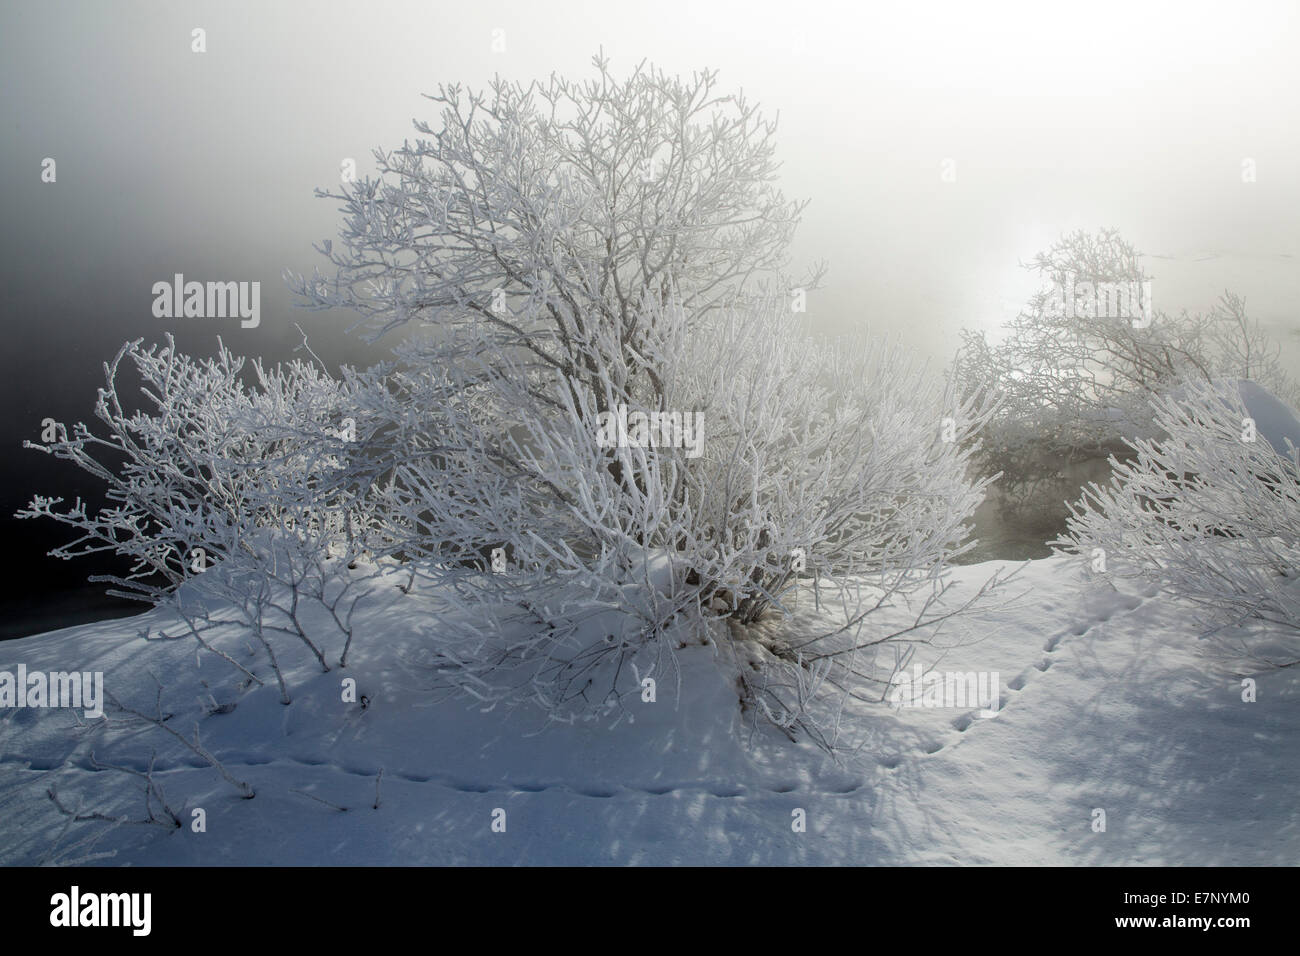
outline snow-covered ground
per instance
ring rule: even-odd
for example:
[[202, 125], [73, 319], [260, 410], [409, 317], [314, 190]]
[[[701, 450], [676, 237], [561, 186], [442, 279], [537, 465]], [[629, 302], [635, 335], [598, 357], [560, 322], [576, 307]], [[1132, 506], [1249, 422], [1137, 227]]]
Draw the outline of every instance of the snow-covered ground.
[[[360, 621], [349, 667], [322, 674], [305, 660], [289, 667], [294, 703], [282, 706], [273, 686], [209, 701], [199, 680], [224, 677], [226, 664], [186, 643], [144, 642], [136, 634], [163, 612], [0, 643], [0, 669], [104, 671], [106, 688], [122, 701], [151, 708], [155, 674], [165, 682], [170, 723], [188, 734], [197, 717], [204, 746], [257, 793], [246, 801], [209, 766], [156, 728], [81, 729], [70, 710], [12, 708], [0, 712], [0, 863], [69, 862], [89, 852], [115, 852], [104, 865], [341, 864], [1294, 864], [1300, 861], [1300, 669], [1240, 674], [1201, 640], [1187, 608], [1157, 594], [1089, 585], [1069, 558], [1029, 562], [997, 601], [942, 651], [922, 647], [916, 660], [944, 671], [998, 672], [998, 713], [982, 719], [973, 707], [896, 709], [881, 703], [852, 707], [844, 723], [849, 750], [835, 760], [806, 741], [793, 742], [740, 707], [736, 657], [723, 641], [679, 649], [681, 695], [664, 679], [654, 703], [633, 702], [632, 721], [548, 726], [527, 711], [482, 713], [461, 700], [437, 700], [418, 661], [430, 639], [429, 594], [399, 590], [396, 575], [379, 581]], [[64, 804], [111, 815], [144, 815], [143, 780], [116, 770], [95, 770], [90, 758], [142, 769], [156, 748], [155, 777], [186, 823], [183, 829], [84, 822], [67, 828], [45, 793], [53, 785]], [[957, 568], [961, 591], [978, 587], [1002, 562]], [[352, 676], [369, 705], [342, 702], [341, 681]], [[1243, 675], [1256, 680], [1255, 702], [1243, 701]], [[199, 806], [205, 811], [206, 832], [191, 829]], [[497, 810], [504, 810], [504, 833], [492, 828]]]

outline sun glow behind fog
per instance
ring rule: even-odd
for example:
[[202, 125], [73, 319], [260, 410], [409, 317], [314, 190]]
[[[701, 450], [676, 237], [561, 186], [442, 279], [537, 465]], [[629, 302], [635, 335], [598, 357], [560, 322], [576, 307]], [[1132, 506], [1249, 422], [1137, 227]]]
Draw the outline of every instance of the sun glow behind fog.
[[[1030, 3], [807, 6], [792, 14], [784, 3], [728, 8], [735, 24], [720, 61], [742, 61], [726, 72], [781, 108], [787, 191], [814, 199], [796, 249], [806, 258], [827, 257], [832, 265], [825, 293], [834, 326], [894, 324], [917, 343], [941, 353], [961, 326], [995, 328], [1015, 315], [1037, 282], [1020, 264], [1070, 230], [1115, 227], [1153, 258], [1162, 309], [1205, 308], [1201, 288], [1169, 261], [1216, 253], [1196, 274], [1221, 289], [1233, 282], [1241, 260], [1273, 257], [1274, 267], [1245, 291], [1265, 323], [1299, 325], [1294, 304], [1296, 236], [1288, 224], [1300, 210], [1295, 173], [1300, 143], [1288, 113], [1296, 108], [1300, 77], [1294, 58], [1298, 6], [1110, 3], [1081, 5]], [[1238, 173], [1244, 156], [1263, 156], [1271, 174], [1244, 188]], [[937, 184], [937, 167], [948, 156], [957, 162], [957, 185], [944, 189]]]
[[[1032, 97], [1101, 97], [1187, 80], [1204, 68], [1234, 63], [1246, 49], [1266, 47], [1271, 41], [1268, 18], [1252, 17], [1248, 6], [1235, 14], [1226, 33], [1222, 4], [1105, 2], [1081, 4], [1054, 4], [1039, 2], [976, 4], [955, 2], [896, 5], [880, 10], [865, 6], [843, 9], [844, 29], [827, 29], [827, 40], [853, 46], [863, 42], [904, 88], [953, 92], [970, 91]], [[852, 64], [855, 58], [830, 58]]]

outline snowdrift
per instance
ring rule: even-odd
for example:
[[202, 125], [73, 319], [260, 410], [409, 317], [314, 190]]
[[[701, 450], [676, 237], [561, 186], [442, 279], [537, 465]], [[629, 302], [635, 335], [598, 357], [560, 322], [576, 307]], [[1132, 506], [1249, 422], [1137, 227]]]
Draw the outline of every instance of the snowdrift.
[[[994, 609], [940, 647], [918, 647], [916, 660], [928, 669], [991, 676], [999, 690], [996, 717], [981, 716], [976, 707], [906, 707], [846, 701], [839, 760], [804, 741], [792, 742], [741, 708], [736, 675], [753, 657], [724, 639], [678, 649], [679, 682], [661, 673], [655, 701], [638, 703], [618, 724], [548, 725], [527, 709], [488, 711], [432, 692], [430, 614], [438, 594], [400, 589], [400, 572], [378, 579], [359, 614], [355, 657], [348, 667], [321, 674], [308, 658], [284, 662], [295, 693], [287, 707], [268, 686], [236, 696], [213, 695], [226, 664], [184, 642], [142, 641], [140, 631], [158, 632], [163, 612], [55, 632], [0, 645], [0, 669], [102, 670], [107, 691], [141, 709], [153, 706], [156, 674], [164, 684], [168, 723], [187, 735], [197, 725], [203, 746], [257, 795], [243, 800], [217, 771], [159, 730], [111, 718], [94, 723], [68, 710], [9, 709], [0, 714], [0, 860], [9, 865], [82, 860], [106, 865], [339, 864], [1288, 864], [1300, 859], [1300, 736], [1300, 675], [1291, 670], [1240, 674], [1237, 662], [1216, 659], [1192, 637], [1187, 608], [1150, 592], [1090, 590], [1071, 561], [1059, 557], [1031, 562]], [[184, 823], [181, 829], [66, 821], [46, 795], [53, 788], [65, 807], [142, 818], [141, 778], [105, 765], [145, 771], [153, 753], [155, 779]], [[970, 593], [1001, 564], [959, 568], [958, 592]], [[233, 631], [222, 639], [233, 653], [249, 638]], [[343, 679], [356, 680], [356, 699], [346, 702]], [[206, 829], [195, 833], [195, 809], [202, 809]]]

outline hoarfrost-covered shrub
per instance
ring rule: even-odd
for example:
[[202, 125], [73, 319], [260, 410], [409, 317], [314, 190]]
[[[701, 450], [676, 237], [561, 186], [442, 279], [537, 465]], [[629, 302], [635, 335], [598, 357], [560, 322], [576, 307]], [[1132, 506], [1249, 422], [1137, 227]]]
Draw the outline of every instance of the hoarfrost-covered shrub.
[[1284, 636], [1280, 647], [1244, 647], [1269, 663], [1286, 665], [1300, 660], [1300, 463], [1300, 424], [1291, 410], [1253, 382], [1195, 383], [1152, 401], [1159, 437], [1133, 441], [1133, 460], [1114, 463], [1114, 478], [1106, 485], [1091, 484], [1071, 510], [1067, 534], [1053, 544], [1081, 557], [1090, 569], [1143, 578], [1198, 606], [1211, 629], [1260, 623], [1271, 625]]
[[[130, 563], [126, 573], [93, 574], [91, 580], [109, 584], [110, 593], [173, 608], [185, 624], [175, 636], [192, 636], [213, 651], [202, 635], [216, 626], [212, 608], [234, 609], [262, 642], [286, 703], [289, 695], [269, 636], [289, 633], [325, 669], [330, 669], [321, 637], [312, 637], [309, 605], [331, 621], [339, 642], [332, 654], [345, 662], [352, 635], [347, 616], [352, 606], [350, 568], [365, 547], [372, 493], [347, 479], [357, 440], [355, 378], [336, 381], [312, 363], [297, 361], [273, 368], [246, 362], [221, 345], [216, 356], [202, 361], [178, 352], [170, 336], [163, 347], [128, 342], [105, 368], [105, 386], [99, 390], [94, 412], [100, 427], [52, 425], [52, 440], [24, 445], [73, 463], [103, 484], [103, 507], [37, 495], [18, 517], [51, 519], [72, 529], [78, 537], [51, 553], [63, 560], [106, 553]], [[134, 373], [144, 402], [133, 409], [123, 395], [123, 380]]]
[[[939, 588], [987, 484], [967, 475], [971, 439], [990, 412], [987, 402], [957, 399], [953, 384], [897, 347], [867, 340], [818, 342], [777, 302], [724, 312], [687, 329], [682, 310], [657, 307], [635, 361], [653, 363], [663, 387], [657, 398], [621, 388], [629, 355], [597, 341], [582, 359], [598, 370], [597, 389], [495, 352], [476, 368], [475, 386], [444, 406], [436, 448], [396, 466], [385, 506], [395, 525], [419, 530], [410, 551], [425, 541], [431, 575], [460, 597], [441, 669], [485, 700], [537, 699], [563, 715], [573, 706], [594, 712], [639, 690], [637, 675], [664, 665], [666, 648], [705, 632], [707, 620], [725, 617], [742, 626], [794, 612], [793, 596], [803, 591], [807, 608], [839, 615], [832, 634], [809, 642], [800, 659], [827, 668], [833, 685], [882, 686], [889, 677], [862, 665], [865, 651], [846, 669], [869, 614], [909, 595]], [[621, 422], [660, 421], [667, 414], [677, 441], [620, 432]], [[598, 634], [582, 620], [620, 609], [625, 616], [616, 633]], [[871, 645], [888, 643], [888, 635], [872, 632]]]
[[785, 276], [789, 243], [805, 204], [786, 200], [775, 185], [774, 125], [741, 95], [723, 95], [711, 70], [676, 78], [643, 64], [620, 79], [599, 56], [589, 81], [495, 82], [483, 93], [446, 85], [430, 98], [442, 108], [440, 128], [417, 122], [418, 139], [375, 155], [377, 174], [320, 194], [343, 205], [340, 238], [320, 244], [333, 273], [289, 277], [307, 308], [354, 310], [368, 334], [411, 333], [358, 414], [371, 423], [359, 462], [379, 490], [379, 534], [412, 563], [411, 581], [430, 575], [446, 610], [427, 662], [445, 680], [491, 704], [535, 700], [562, 720], [616, 707], [651, 667], [668, 665], [664, 650], [713, 629], [720, 615], [742, 627], [791, 611], [791, 597], [805, 589], [813, 607], [838, 606], [835, 634], [790, 661], [826, 656], [824, 683], [884, 685], [852, 645], [869, 614], [917, 592], [939, 592], [985, 486], [965, 473], [990, 405], [977, 389], [966, 395], [895, 348], [864, 342], [815, 344], [798, 317], [819, 272], [798, 283]]

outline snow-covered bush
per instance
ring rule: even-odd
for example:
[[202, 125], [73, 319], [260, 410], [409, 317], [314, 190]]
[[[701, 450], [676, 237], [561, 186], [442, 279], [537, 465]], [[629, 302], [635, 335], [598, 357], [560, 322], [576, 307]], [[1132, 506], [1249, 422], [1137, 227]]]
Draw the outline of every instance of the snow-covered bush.
[[[649, 334], [635, 355], [617, 348], [610, 329], [598, 334], [581, 358], [599, 374], [600, 392], [509, 353], [494, 353], [486, 336], [465, 349], [454, 363], [429, 363], [425, 341], [401, 349], [417, 370], [438, 369], [443, 398], [436, 439], [396, 466], [384, 500], [393, 536], [408, 528], [402, 551], [426, 554], [434, 563], [425, 571], [461, 597], [449, 619], [440, 670], [485, 700], [541, 699], [554, 713], [596, 712], [639, 690], [639, 681], [667, 663], [672, 645], [708, 632], [707, 619], [726, 616], [740, 626], [793, 611], [792, 596], [806, 591], [809, 611], [839, 614], [833, 639], [810, 640], [801, 657], [809, 666], [824, 658], [835, 687], [850, 680], [842, 666], [869, 613], [906, 595], [938, 586], [987, 484], [967, 477], [968, 442], [991, 411], [986, 401], [957, 399], [954, 385], [895, 347], [864, 341], [819, 342], [809, 337], [784, 302], [768, 299], [688, 324], [684, 309], [647, 300]], [[626, 390], [632, 361], [655, 368], [661, 390], [655, 395]], [[883, 686], [890, 676], [859, 665], [851, 683]], [[637, 434], [636, 423], [661, 421], [670, 420], [672, 434]], [[582, 621], [604, 620], [605, 634]]]
[[[683, 80], [643, 66], [619, 80], [598, 57], [593, 81], [520, 85], [498, 80], [485, 95], [445, 86], [432, 99], [443, 106], [441, 130], [416, 123], [424, 137], [376, 158], [380, 175], [319, 194], [342, 202], [346, 216], [340, 242], [321, 245], [336, 274], [289, 279], [309, 307], [354, 309], [371, 335], [423, 323], [365, 391], [367, 435], [361, 462], [380, 500], [377, 534], [446, 586], [448, 613], [429, 663], [452, 682], [488, 701], [536, 699], [561, 718], [617, 704], [677, 641], [696, 639], [720, 613], [745, 626], [788, 608], [795, 590], [872, 586], [878, 602], [938, 584], [984, 488], [964, 468], [989, 405], [975, 393], [966, 398], [894, 349], [868, 344], [815, 345], [799, 327], [797, 313], [817, 275], [797, 286], [780, 274], [803, 204], [786, 201], [775, 187], [774, 129], [744, 97], [719, 95], [710, 71]], [[851, 609], [837, 628], [857, 634], [863, 618]]]
[[1152, 400], [1159, 437], [1132, 441], [1133, 460], [1113, 463], [1115, 475], [1107, 486], [1091, 484], [1071, 511], [1067, 534], [1053, 544], [1081, 557], [1091, 570], [1112, 575], [1137, 575], [1202, 608], [1207, 622], [1217, 627], [1264, 621], [1291, 635], [1290, 648], [1261, 655], [1273, 663], [1293, 663], [1300, 658], [1300, 454], [1300, 422], [1287, 407], [1253, 382], [1190, 383], [1176, 393]]
[[[75, 530], [77, 538], [51, 553], [63, 559], [107, 553], [130, 562], [126, 573], [93, 574], [91, 580], [110, 584], [110, 593], [173, 607], [186, 624], [181, 633], [203, 641], [213, 607], [239, 609], [265, 647], [285, 700], [289, 699], [269, 636], [276, 631], [294, 635], [327, 670], [326, 654], [305, 621], [311, 603], [332, 619], [343, 643], [338, 655], [344, 661], [351, 634], [345, 618], [350, 607], [348, 566], [364, 551], [371, 493], [350, 477], [349, 464], [357, 446], [358, 379], [334, 380], [313, 363], [297, 361], [273, 368], [246, 362], [221, 345], [216, 356], [202, 361], [179, 353], [170, 337], [162, 348], [130, 341], [105, 368], [106, 384], [99, 391], [94, 412], [102, 427], [49, 425], [48, 440], [24, 445], [69, 461], [103, 483], [103, 507], [37, 495], [17, 517], [52, 519]], [[135, 373], [144, 405], [135, 410], [123, 399], [121, 380]]]

